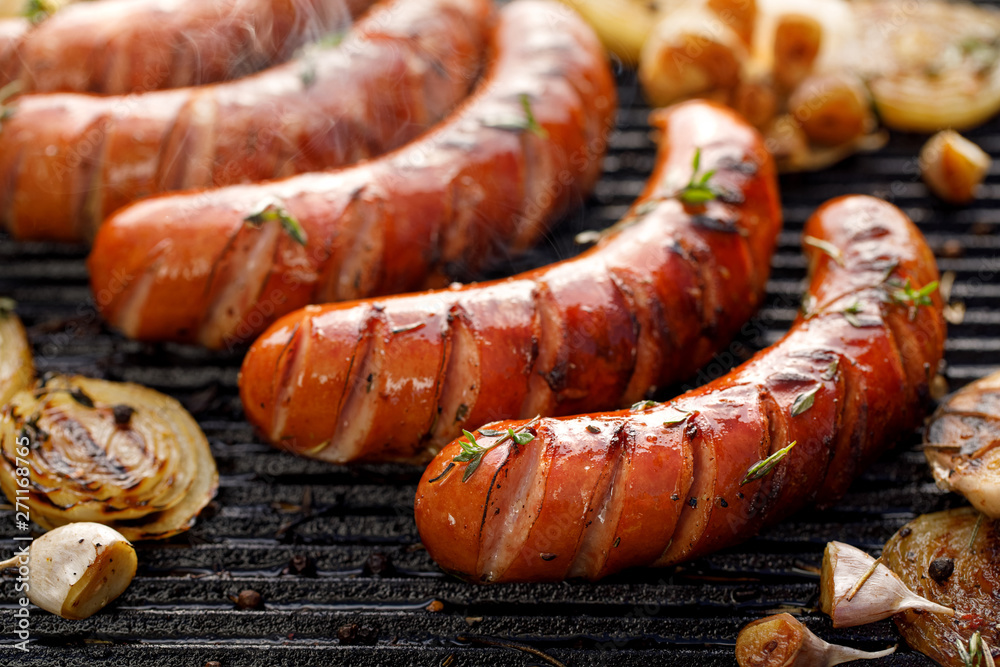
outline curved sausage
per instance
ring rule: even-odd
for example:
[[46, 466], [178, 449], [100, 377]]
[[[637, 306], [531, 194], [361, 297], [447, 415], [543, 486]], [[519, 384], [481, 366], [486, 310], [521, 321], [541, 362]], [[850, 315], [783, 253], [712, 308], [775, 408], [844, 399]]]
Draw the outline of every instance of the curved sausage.
[[[814, 214], [804, 229], [815, 245], [805, 248], [812, 269], [806, 309], [783, 339], [726, 376], [667, 403], [625, 411], [525, 422], [499, 422], [473, 436], [484, 451], [477, 469], [463, 481], [470, 462], [454, 462], [462, 448], [457, 440], [442, 450], [427, 469], [417, 489], [415, 519], [427, 550], [444, 570], [476, 582], [559, 580], [580, 577], [594, 580], [631, 566], [668, 566], [744, 540], [810, 502], [827, 506], [843, 495], [854, 476], [902, 434], [920, 425], [931, 379], [943, 354], [945, 331], [934, 257], [916, 227], [896, 207], [872, 197], [852, 196], [829, 201]], [[521, 445], [500, 439], [507, 428], [523, 430]]]
[[[416, 289], [427, 284], [432, 274], [460, 263], [475, 268], [492, 252], [517, 252], [534, 243], [554, 220], [584, 197], [598, 177], [616, 102], [614, 78], [593, 32], [571, 11], [554, 3], [520, 0], [504, 8], [498, 28], [491, 36], [491, 64], [477, 90], [448, 120], [417, 141], [388, 156], [340, 171], [302, 175], [281, 181], [150, 199], [119, 212], [102, 227], [89, 260], [92, 288], [105, 319], [131, 337], [147, 340], [181, 340], [217, 348], [245, 345], [280, 315], [314, 302], [337, 301]], [[253, 215], [262, 200], [272, 202], [270, 222]], [[301, 235], [278, 221], [285, 214], [301, 226]]]
[[372, 0], [116, 0], [101, 0], [69, 6], [33, 27], [27, 20], [10, 19], [0, 22], [0, 86], [18, 80], [20, 93], [61, 92], [84, 92], [117, 95], [218, 82], [243, 76], [291, 57], [304, 44], [330, 32], [346, 29], [351, 19], [371, 4]]
[[482, 45], [494, 22], [490, 0], [388, 0], [364, 15], [340, 44], [308, 49], [296, 60], [240, 80], [208, 86], [160, 91], [125, 97], [101, 97], [73, 94], [28, 95], [16, 100], [0, 134], [0, 215], [14, 238], [71, 241], [91, 238], [104, 217], [122, 206], [147, 195], [179, 189], [249, 182], [335, 167], [379, 155], [412, 139], [439, 120], [466, 96], [482, 66]]
[[[692, 102], [653, 115], [662, 138], [656, 170], [629, 215], [594, 248], [574, 259], [498, 282], [382, 300], [311, 307], [284, 317], [256, 342], [243, 363], [240, 385], [246, 415], [273, 443], [301, 454], [337, 462], [427, 456], [467, 429], [499, 419], [613, 408], [643, 398], [650, 388], [680, 381], [709, 360], [743, 325], [761, 303], [781, 219], [774, 168], [757, 132], [730, 111], [709, 102]], [[716, 170], [709, 184], [724, 196], [705, 205], [686, 205], [674, 196], [690, 178], [696, 150], [701, 172]]]

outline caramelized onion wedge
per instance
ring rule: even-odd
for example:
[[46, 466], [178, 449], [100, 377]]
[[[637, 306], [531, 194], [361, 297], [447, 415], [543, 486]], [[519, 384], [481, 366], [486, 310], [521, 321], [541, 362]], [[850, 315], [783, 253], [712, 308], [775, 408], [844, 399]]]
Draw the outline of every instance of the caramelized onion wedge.
[[194, 420], [176, 400], [142, 386], [77, 377], [56, 377], [16, 394], [0, 415], [0, 486], [9, 499], [15, 499], [19, 479], [15, 472], [28, 471], [28, 494], [16, 497], [28, 503], [32, 520], [46, 529], [73, 522], [90, 521], [112, 526], [129, 540], [164, 538], [187, 529], [215, 493], [219, 477], [205, 437]]
[[930, 419], [926, 429], [924, 450], [938, 487], [964, 495], [976, 509], [994, 519], [1000, 519], [1000, 371], [968, 385], [942, 404]]
[[34, 376], [34, 369], [31, 350], [24, 328], [17, 316], [12, 312], [11, 303], [8, 299], [0, 298], [0, 407], [8, 403], [14, 394], [30, 385]]
[[[967, 665], [960, 652], [967, 651], [977, 631], [982, 644], [994, 659], [1000, 656], [1000, 626], [998, 622], [998, 601], [1000, 597], [1000, 522], [987, 519], [972, 508], [964, 508], [921, 516], [901, 529], [885, 546], [881, 559], [915, 592], [938, 603], [954, 607], [956, 615], [952, 617], [909, 611], [895, 616], [896, 625], [909, 645], [942, 665], [960, 667]], [[989, 665], [984, 652], [980, 661], [972, 660], [971, 665]]]
[[752, 622], [743, 628], [738, 637], [736, 647], [736, 658], [740, 667], [828, 667], [858, 660], [875, 659], [895, 653], [896, 646], [874, 653], [828, 643], [818, 637], [799, 621], [789, 614], [781, 613]]

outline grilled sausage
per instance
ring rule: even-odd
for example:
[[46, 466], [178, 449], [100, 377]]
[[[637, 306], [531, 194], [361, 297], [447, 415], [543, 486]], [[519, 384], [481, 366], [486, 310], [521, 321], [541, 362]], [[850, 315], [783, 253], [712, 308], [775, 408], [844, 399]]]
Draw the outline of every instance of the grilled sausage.
[[[251, 348], [242, 368], [241, 393], [247, 417], [274, 443], [301, 454], [337, 462], [418, 457], [437, 450], [465, 429], [502, 418], [562, 414], [617, 407], [642, 398], [651, 387], [680, 381], [702, 365], [739, 330], [761, 302], [781, 218], [773, 165], [756, 131], [730, 111], [709, 102], [693, 102], [653, 115], [662, 137], [657, 169], [629, 215], [592, 250], [574, 259], [498, 282], [383, 300], [311, 307], [284, 317]], [[691, 178], [694, 153], [699, 154], [699, 171], [717, 170], [708, 183], [726, 198], [688, 207], [676, 197], [678, 187]]]
[[[417, 489], [415, 512], [420, 535], [429, 552], [444, 570], [476, 582], [560, 580], [577, 577], [596, 579], [631, 566], [668, 566], [738, 542], [811, 502], [827, 506], [845, 492], [853, 477], [900, 435], [920, 425], [930, 379], [942, 357], [945, 334], [941, 298], [933, 292], [938, 275], [933, 255], [916, 227], [894, 206], [871, 197], [851, 196], [828, 202], [814, 214], [804, 229], [813, 245], [805, 247], [813, 271], [804, 312], [784, 339], [725, 376], [668, 403], [625, 411], [525, 422], [502, 421], [473, 436], [483, 450], [477, 469], [463, 480], [479, 449], [463, 456], [460, 442], [450, 443], [429, 465]], [[521, 429], [526, 443], [500, 442], [508, 428]]]
[[340, 45], [309, 49], [300, 58], [250, 77], [211, 86], [176, 89], [123, 97], [101, 97], [71, 94], [28, 95], [17, 100], [0, 133], [0, 214], [14, 238], [70, 241], [91, 238], [105, 216], [140, 197], [170, 190], [248, 182], [335, 167], [375, 156], [410, 140], [448, 113], [470, 90], [483, 62], [482, 44], [494, 22], [490, 0], [388, 0], [363, 16]]
[[[491, 37], [491, 64], [478, 89], [448, 120], [417, 141], [391, 155], [344, 170], [304, 175], [281, 181], [145, 200], [118, 213], [101, 229], [88, 262], [95, 298], [106, 319], [131, 337], [147, 340], [181, 340], [218, 348], [248, 343], [279, 316], [311, 303], [358, 298], [421, 288], [435, 271], [461, 261], [474, 267], [493, 251], [516, 252], [532, 244], [556, 218], [582, 199], [597, 179], [616, 102], [614, 78], [593, 32], [571, 11], [554, 3], [520, 0], [504, 8], [498, 28]], [[247, 224], [262, 199], [275, 202], [273, 220], [259, 225]], [[299, 223], [302, 232], [286, 233], [278, 218]]]
[[0, 51], [0, 86], [18, 80], [21, 93], [66, 91], [121, 95], [137, 92], [206, 84], [236, 78], [288, 59], [302, 45], [327, 33], [346, 29], [351, 19], [371, 4], [372, 0], [102, 0], [69, 6], [33, 27], [25, 20], [11, 19], [0, 22], [3, 47]]

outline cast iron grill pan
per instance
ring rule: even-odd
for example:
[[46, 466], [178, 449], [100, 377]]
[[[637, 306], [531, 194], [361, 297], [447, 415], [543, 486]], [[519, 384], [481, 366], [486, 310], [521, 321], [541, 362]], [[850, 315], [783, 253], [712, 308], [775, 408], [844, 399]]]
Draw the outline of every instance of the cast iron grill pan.
[[[142, 383], [177, 397], [190, 407], [210, 440], [221, 474], [219, 495], [190, 532], [168, 541], [138, 545], [140, 569], [131, 587], [109, 608], [86, 621], [68, 622], [34, 608], [31, 618], [32, 647], [28, 654], [0, 645], [0, 663], [7, 665], [204, 665], [386, 665], [520, 666], [549, 664], [537, 651], [565, 665], [734, 665], [733, 646], [740, 627], [774, 609], [795, 612], [825, 639], [873, 650], [901, 642], [890, 622], [837, 631], [817, 611], [818, 567], [825, 542], [836, 538], [873, 551], [916, 514], [964, 504], [936, 490], [913, 437], [866, 472], [832, 510], [802, 512], [746, 544], [674, 569], [630, 571], [595, 584], [470, 586], [441, 574], [420, 546], [411, 510], [420, 468], [380, 464], [350, 469], [299, 459], [262, 444], [242, 418], [236, 383], [241, 354], [218, 354], [172, 344], [152, 346], [129, 341], [101, 326], [86, 285], [85, 248], [14, 242], [0, 236], [0, 293], [15, 298], [34, 344], [39, 370], [77, 373]], [[795, 316], [806, 267], [798, 246], [803, 223], [813, 209], [828, 198], [849, 193], [872, 193], [895, 202], [918, 223], [939, 255], [939, 269], [957, 274], [952, 296], [969, 308], [962, 324], [950, 327], [945, 373], [952, 390], [995, 369], [1000, 362], [1000, 183], [995, 165], [982, 198], [967, 208], [952, 208], [931, 197], [917, 176], [914, 159], [925, 138], [897, 133], [878, 154], [854, 157], [824, 172], [782, 178], [786, 223], [774, 261], [767, 301], [748, 335], [725, 350], [697, 383], [721, 373], [781, 336]], [[584, 207], [559, 224], [535, 251], [520, 259], [498, 258], [491, 278], [541, 265], [578, 253], [572, 237], [581, 230], [606, 228], [622, 215], [644, 184], [655, 160], [645, 108], [632, 73], [619, 75], [622, 108], [602, 181]], [[7, 574], [0, 588], [1, 642], [13, 641], [13, 610], [17, 607], [12, 578]], [[1000, 121], [968, 134], [995, 157], [1000, 156]], [[250, 588], [264, 596], [264, 610], [237, 610], [230, 597]], [[878, 664], [904, 666], [933, 664], [904, 647]], [[5, 553], [14, 543], [14, 512], [0, 510], [0, 542]]]

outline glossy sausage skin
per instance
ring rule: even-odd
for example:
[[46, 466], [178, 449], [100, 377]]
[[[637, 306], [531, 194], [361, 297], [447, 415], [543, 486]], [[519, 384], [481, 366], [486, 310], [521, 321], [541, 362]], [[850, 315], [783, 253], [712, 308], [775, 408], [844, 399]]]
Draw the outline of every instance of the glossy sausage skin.
[[[379, 155], [416, 137], [452, 110], [467, 95], [482, 67], [482, 43], [493, 26], [493, 8], [490, 0], [385, 0], [358, 21], [340, 44], [310, 47], [297, 59], [249, 77], [216, 85], [160, 91], [125, 97], [102, 97], [74, 94], [27, 95], [14, 102], [13, 116], [3, 121], [0, 142], [0, 216], [15, 239], [89, 240], [107, 215], [140, 197], [173, 190], [249, 182], [336, 167]], [[187, 212], [192, 205], [181, 200], [175, 204]]]
[[[893, 301], [891, 283], [910, 281], [913, 288], [926, 286], [939, 278], [933, 256], [917, 228], [893, 205], [866, 196], [851, 196], [827, 202], [808, 222], [804, 233], [832, 244], [842, 254], [841, 263], [814, 247], [805, 247], [811, 265], [810, 307], [781, 341], [717, 381], [644, 411], [625, 411], [540, 420], [529, 428], [535, 439], [516, 448], [508, 441], [488, 451], [474, 474], [463, 483], [464, 462], [441, 477], [461, 449], [457, 441], [445, 447], [429, 466], [419, 485], [415, 504], [416, 523], [429, 554], [447, 571], [475, 582], [562, 580], [577, 577], [597, 579], [627, 567], [671, 565], [738, 542], [809, 503], [829, 505], [845, 492], [853, 477], [892, 442], [921, 423], [930, 380], [942, 356], [945, 336], [941, 299], [934, 293], [931, 305], [911, 308]], [[741, 485], [750, 468], [793, 442], [797, 443], [765, 476]], [[489, 429], [519, 428], [524, 422], [500, 422]], [[479, 434], [478, 443], [485, 448], [500, 438]]]
[[[279, 316], [312, 303], [338, 301], [417, 289], [454, 263], [474, 267], [493, 253], [517, 252], [534, 243], [553, 221], [584, 197], [598, 177], [616, 104], [614, 79], [596, 36], [575, 14], [556, 3], [520, 0], [505, 7], [491, 41], [491, 63], [476, 92], [443, 123], [419, 140], [388, 156], [340, 171], [309, 174], [279, 181], [150, 199], [119, 212], [101, 229], [88, 262], [95, 299], [107, 321], [134, 339], [192, 341], [214, 348], [246, 345]], [[244, 221], [264, 199], [279, 203], [303, 228], [307, 243], [301, 245], [276, 221], [253, 227]], [[525, 100], [539, 128], [529, 129]]]
[[[761, 302], [781, 218], [773, 165], [756, 132], [729, 110], [707, 102], [691, 102], [653, 115], [662, 139], [657, 166], [646, 189], [623, 222], [592, 249], [577, 258], [497, 282], [387, 299], [310, 307], [284, 317], [259, 339], [244, 361], [240, 385], [246, 415], [273, 443], [301, 454], [333, 461], [405, 459], [431, 454], [466, 429], [499, 419], [564, 414], [618, 407], [644, 397], [650, 388], [681, 381], [710, 359], [743, 325]], [[672, 195], [690, 179], [695, 149], [700, 147], [703, 170], [718, 169], [711, 183], [728, 193], [728, 200], [687, 208]]]
[[118, 95], [219, 82], [243, 76], [291, 57], [303, 45], [329, 32], [346, 29], [351, 19], [371, 4], [369, 0], [97, 0], [67, 6], [33, 27], [27, 20], [11, 19], [0, 22], [0, 86], [18, 80], [21, 93], [74, 92]]

